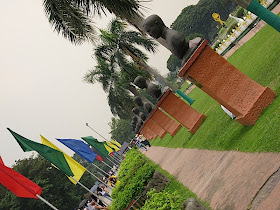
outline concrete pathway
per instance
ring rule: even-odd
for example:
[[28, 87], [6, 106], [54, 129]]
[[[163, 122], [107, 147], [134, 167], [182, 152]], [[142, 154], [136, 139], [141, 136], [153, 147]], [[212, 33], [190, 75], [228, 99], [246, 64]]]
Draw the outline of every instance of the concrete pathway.
[[160, 147], [152, 146], [147, 152], [143, 152], [146, 156], [162, 167], [202, 199], [210, 203], [211, 208], [215, 209], [228, 210], [264, 209], [269, 210], [280, 210], [280, 181], [280, 173], [278, 170], [280, 166], [280, 153], [246, 153], [234, 151], [216, 151], [192, 149], [172, 148]]

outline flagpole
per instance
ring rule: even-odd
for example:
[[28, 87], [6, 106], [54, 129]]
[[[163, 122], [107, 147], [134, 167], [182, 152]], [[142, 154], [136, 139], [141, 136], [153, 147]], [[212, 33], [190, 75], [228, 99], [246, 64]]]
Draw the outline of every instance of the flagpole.
[[101, 137], [104, 139], [105, 139], [106, 142], [108, 140], [100, 134], [91, 127], [90, 127], [88, 123], [86, 123], [87, 128], [88, 127], [96, 133]]
[[122, 162], [122, 159], [121, 159], [114, 154], [118, 152], [113, 152], [113, 156], [110, 156], [115, 159], [119, 162]]
[[115, 162], [115, 164], [120, 164], [117, 160], [112, 157], [113, 156], [108, 155], [108, 156], [111, 160]]
[[85, 189], [91, 194], [94, 195], [101, 200], [103, 201], [101, 202], [103, 202], [108, 206], [110, 205], [98, 197], [99, 196], [91, 191], [89, 190], [91, 189], [89, 189], [81, 183], [72, 177], [69, 177], [75, 181], [81, 186]]
[[102, 183], [106, 186], [112, 189], [113, 189], [113, 188], [105, 183], [96, 176], [91, 172], [87, 169], [88, 174], [89, 173]]
[[112, 158], [114, 158], [117, 162], [121, 163], [123, 161], [121, 160], [117, 157], [116, 156], [112, 156]]
[[119, 153], [117, 151], [116, 153], [117, 155], [119, 160], [123, 160], [123, 159]]
[[97, 166], [93, 163], [91, 164], [100, 170], [104, 173], [108, 175], [109, 177], [110, 175], [109, 174]]
[[41, 195], [36, 194], [37, 197], [49, 206], [53, 209], [55, 210], [59, 210], [58, 209], [46, 200], [40, 196]]
[[100, 172], [98, 170], [97, 173], [101, 175], [102, 176], [104, 175]]
[[112, 166], [111, 166], [104, 161], [100, 161], [103, 163], [108, 166], [108, 167], [112, 169]]
[[[95, 130], [91, 127], [90, 127], [88, 123], [86, 123], [87, 128], [88, 127], [101, 137], [106, 141], [108, 141], [105, 137], [100, 134]], [[119, 163], [120, 165], [120, 162]]]
[[110, 159], [106, 157], [104, 157], [115, 165], [117, 163], [115, 163]]
[[115, 157], [109, 156], [112, 160], [113, 160], [118, 164], [122, 163], [121, 162], [114, 158]]

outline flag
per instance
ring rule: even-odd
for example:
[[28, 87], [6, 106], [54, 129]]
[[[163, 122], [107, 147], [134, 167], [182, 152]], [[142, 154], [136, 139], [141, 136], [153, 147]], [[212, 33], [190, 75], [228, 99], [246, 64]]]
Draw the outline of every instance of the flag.
[[99, 155], [102, 155], [106, 157], [107, 156], [114, 150], [110, 149], [110, 147], [108, 148], [105, 147], [106, 143], [107, 142], [99, 142], [98, 140], [91, 136], [87, 136], [89, 137], [82, 137], [83, 140], [87, 142], [90, 146], [92, 146]]
[[113, 149], [110, 147], [105, 143], [104, 142], [104, 146], [106, 150], [107, 150], [109, 154], [112, 153], [113, 153]]
[[[62, 152], [70, 168], [74, 175], [73, 178], [78, 181], [79, 181], [86, 170], [86, 168], [84, 167], [76, 161], [71, 157], [65, 153], [52, 143], [44, 137], [41, 134], [41, 140], [43, 144], [61, 152]], [[69, 177], [68, 177], [71, 182], [75, 184], [77, 184], [77, 182], [72, 179]]]
[[115, 140], [113, 140], [109, 141], [119, 147], [121, 147], [121, 144]]
[[41, 155], [52, 163], [67, 175], [69, 176], [73, 176], [74, 175], [71, 170], [67, 162], [64, 157], [63, 153], [59, 151], [42, 144], [32, 141], [16, 133], [10, 129], [8, 127], [8, 129], [14, 137], [23, 150], [24, 152], [31, 151], [35, 150], [36, 151]]
[[[96, 159], [102, 162], [103, 160], [101, 156], [97, 155]], [[89, 146], [92, 151], [96, 153], [90, 145]]]
[[0, 155], [0, 165], [4, 165], [3, 161]]
[[95, 159], [97, 156], [89, 147], [89, 146], [84, 143], [84, 142], [80, 140], [70, 139], [56, 139], [60, 142], [72, 150], [85, 159], [89, 162], [92, 163]]
[[107, 142], [106, 141], [107, 145], [114, 149], [115, 151], [119, 151], [120, 150], [119, 147], [112, 143], [108, 141]]
[[39, 198], [35, 195], [41, 195], [42, 189], [41, 187], [24, 176], [10, 168], [4, 165], [3, 161], [2, 160], [0, 156], [1, 161], [0, 168], [0, 183], [3, 185], [17, 196], [19, 197], [30, 198], [38, 199]]

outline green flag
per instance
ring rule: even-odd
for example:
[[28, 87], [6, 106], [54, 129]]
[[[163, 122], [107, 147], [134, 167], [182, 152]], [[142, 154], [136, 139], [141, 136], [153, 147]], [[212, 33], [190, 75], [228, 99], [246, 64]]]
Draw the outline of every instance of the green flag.
[[59, 151], [42, 144], [32, 141], [18, 134], [11, 130], [12, 129], [7, 128], [11, 133], [19, 144], [21, 148], [22, 148], [24, 152], [31, 151], [35, 150], [36, 151], [41, 155], [48, 160], [62, 171], [67, 175], [70, 176], [74, 176], [62, 152]]
[[106, 142], [99, 142], [98, 140], [91, 136], [87, 136], [89, 137], [83, 137], [81, 138], [85, 141], [96, 150], [94, 150], [98, 155], [102, 155], [106, 157], [107, 157], [109, 153], [107, 149], [106, 150], [105, 145], [107, 146], [109, 145], [106, 145]]

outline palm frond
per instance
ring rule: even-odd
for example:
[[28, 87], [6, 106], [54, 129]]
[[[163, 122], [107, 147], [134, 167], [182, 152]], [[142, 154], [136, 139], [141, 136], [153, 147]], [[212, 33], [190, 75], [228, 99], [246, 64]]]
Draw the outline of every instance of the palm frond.
[[100, 58], [107, 60], [110, 60], [110, 56], [113, 54], [114, 50], [114, 48], [110, 45], [109, 45], [103, 44], [105, 45], [100, 45], [96, 47], [94, 54], [97, 59]]
[[141, 15], [143, 10], [144, 11], [148, 9], [144, 5], [145, 3], [150, 1], [148, 0], [98, 0], [73, 0], [76, 4], [84, 8], [88, 15], [89, 14], [98, 14], [100, 15], [102, 13], [106, 14], [107, 12], [112, 13], [116, 14], [115, 15], [124, 19], [129, 19], [138, 15]]
[[72, 43], [76, 44], [80, 44], [85, 41], [90, 41], [94, 42], [95, 38], [95, 32], [94, 27], [89, 17], [85, 15], [85, 14], [77, 5], [72, 3], [71, 0], [44, 0], [43, 5], [45, 13], [50, 23], [59, 34], [61, 33], [65, 38], [69, 39]]
[[125, 40], [123, 41], [131, 44], [135, 44], [144, 47], [147, 51], [152, 52], [156, 52], [156, 48], [158, 45], [154, 40], [149, 38], [143, 37], [141, 33], [134, 31], [127, 31], [124, 33], [122, 33], [120, 39]]

